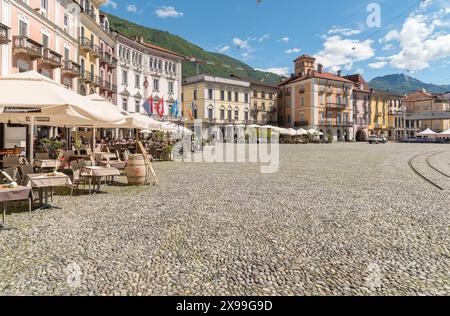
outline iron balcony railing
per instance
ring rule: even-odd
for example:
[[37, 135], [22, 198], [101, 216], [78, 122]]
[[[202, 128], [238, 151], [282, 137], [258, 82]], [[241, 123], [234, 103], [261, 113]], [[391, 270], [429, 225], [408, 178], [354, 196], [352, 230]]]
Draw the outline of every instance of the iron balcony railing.
[[41, 63], [50, 65], [50, 67], [54, 68], [58, 68], [63, 66], [62, 63], [62, 55], [59, 54], [52, 50], [48, 48], [44, 48], [43, 51], [43, 59]]
[[81, 72], [81, 66], [73, 61], [69, 60], [65, 60], [64, 63], [62, 70], [63, 74], [65, 74], [69, 76], [74, 77], [80, 76]]
[[80, 79], [87, 82], [92, 82], [93, 80], [93, 74], [89, 71], [83, 69], [82, 68], [81, 73]]
[[39, 43], [31, 39], [26, 36], [14, 36], [13, 38], [14, 46], [13, 44], [14, 50], [17, 54], [18, 53], [22, 54], [28, 57], [29, 59], [33, 60], [37, 59], [42, 58], [42, 45]]
[[94, 48], [93, 44], [90, 39], [89, 39], [86, 37], [81, 37], [80, 41], [80, 45], [86, 49], [92, 51]]

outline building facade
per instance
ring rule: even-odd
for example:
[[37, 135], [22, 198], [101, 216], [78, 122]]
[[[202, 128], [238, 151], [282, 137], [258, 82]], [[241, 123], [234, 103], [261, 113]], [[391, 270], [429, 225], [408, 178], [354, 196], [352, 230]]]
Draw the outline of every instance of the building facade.
[[[449, 100], [441, 95], [434, 95], [429, 93], [425, 90], [420, 90], [406, 96], [403, 100], [407, 113], [407, 120], [409, 117], [409, 127], [413, 128], [417, 131], [429, 128], [436, 132], [442, 132], [448, 130], [450, 127], [450, 120], [446, 112], [450, 111]], [[439, 118], [440, 114], [444, 114], [444, 118]], [[430, 117], [436, 117], [436, 119], [430, 119]]]
[[288, 79], [280, 83], [280, 90], [278, 98], [279, 105], [278, 110], [279, 123], [284, 127], [303, 128], [308, 129], [312, 128], [322, 132], [325, 136], [329, 135], [333, 137], [334, 141], [354, 141], [353, 116], [353, 105], [352, 98], [354, 82], [342, 77], [340, 72], [336, 75], [329, 73], [323, 71], [323, 66], [319, 64], [316, 70], [315, 65], [315, 58], [305, 55], [295, 59], [295, 73]]
[[[0, 76], [6, 76], [20, 72], [35, 71], [64, 85], [69, 89], [77, 90], [78, 81], [80, 76], [80, 66], [77, 62], [78, 58], [78, 39], [79, 17], [76, 4], [72, 1], [66, 0], [49, 0], [45, 1], [37, 0], [20, 1], [16, 0], [0, 0]], [[3, 147], [9, 147], [20, 146], [20, 140], [25, 140], [27, 127], [9, 127], [4, 123], [1, 128], [3, 136], [0, 141]], [[48, 128], [48, 136], [51, 137], [57, 134], [57, 128]]]
[[408, 133], [406, 115], [406, 108], [403, 103], [403, 97], [404, 96], [390, 93], [388, 100], [388, 139], [391, 141], [399, 141], [407, 137], [408, 137]]
[[389, 94], [388, 92], [378, 91], [371, 89], [370, 98], [370, 114], [369, 135], [385, 135], [387, 138], [388, 132], [388, 100]]
[[133, 39], [117, 32], [114, 32], [118, 62], [117, 71], [117, 82], [118, 88], [117, 101], [117, 105], [123, 109], [133, 113], [137, 112], [142, 113], [146, 112], [143, 106], [151, 96], [154, 105], [158, 104], [162, 99], [164, 103], [164, 111], [160, 111], [161, 116], [157, 113], [156, 106], [154, 106], [152, 115], [156, 118], [164, 120], [171, 119], [171, 111], [174, 104], [178, 103], [181, 109], [182, 77], [182, 63], [184, 56], [161, 47], [147, 43], [141, 38]]
[[232, 75], [234, 78], [245, 81], [249, 82], [251, 91], [250, 96], [251, 101], [250, 120], [255, 124], [263, 126], [271, 124], [276, 125], [278, 120], [277, 113], [277, 107], [278, 93], [279, 89], [277, 85], [267, 83], [251, 78]]
[[206, 75], [200, 75], [186, 79], [183, 85], [183, 115], [187, 122], [188, 126], [192, 126], [195, 120], [202, 120], [204, 127], [217, 128], [223, 128], [227, 125], [244, 125], [253, 124], [250, 105], [251, 104], [250, 95], [251, 91], [250, 82], [234, 78], [224, 78]]
[[353, 112], [354, 130], [355, 140], [359, 142], [368, 141], [370, 120], [371, 115], [370, 98], [371, 89], [368, 84], [360, 74], [356, 74], [354, 75], [346, 76], [346, 78], [354, 82], [353, 97]]

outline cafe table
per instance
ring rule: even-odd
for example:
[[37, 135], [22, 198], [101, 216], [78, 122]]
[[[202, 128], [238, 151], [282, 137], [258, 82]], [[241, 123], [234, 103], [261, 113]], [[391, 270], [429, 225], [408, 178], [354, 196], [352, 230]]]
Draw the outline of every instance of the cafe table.
[[101, 179], [104, 177], [109, 178], [107, 177], [111, 177], [120, 176], [120, 172], [117, 168], [104, 166], [85, 166], [81, 168], [81, 176], [85, 177], [89, 177], [93, 179], [94, 186], [96, 184], [97, 187], [95, 192], [99, 194], [101, 187]]
[[96, 160], [113, 160], [117, 159], [117, 157], [115, 153], [105, 153], [101, 152], [103, 153], [95, 153], [95, 156]]
[[29, 206], [29, 211], [31, 212], [32, 203], [33, 199], [33, 193], [30, 187], [19, 186], [12, 188], [6, 185], [2, 185], [0, 188], [0, 201], [3, 207], [2, 223], [0, 226], [0, 231], [8, 229], [6, 226], [6, 221], [7, 203], [15, 201], [23, 201], [28, 200]]
[[56, 172], [58, 173], [51, 173], [31, 174], [27, 175], [27, 187], [35, 188], [40, 190], [41, 209], [46, 208], [52, 208], [53, 206], [48, 203], [48, 189], [50, 188], [52, 192], [54, 187], [63, 187], [72, 185], [70, 178], [66, 175], [62, 173]]
[[59, 168], [59, 162], [58, 160], [44, 159], [35, 159], [34, 162], [33, 166], [41, 172], [42, 172], [43, 169], [50, 169], [55, 170]]

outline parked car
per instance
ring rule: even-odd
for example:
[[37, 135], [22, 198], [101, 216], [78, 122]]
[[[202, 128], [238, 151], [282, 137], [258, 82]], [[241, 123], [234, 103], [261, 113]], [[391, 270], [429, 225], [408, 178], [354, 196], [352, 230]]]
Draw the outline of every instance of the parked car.
[[388, 141], [387, 137], [383, 135], [380, 136], [376, 135], [371, 135], [369, 138], [369, 144], [378, 144], [383, 143], [381, 144], [386, 144]]

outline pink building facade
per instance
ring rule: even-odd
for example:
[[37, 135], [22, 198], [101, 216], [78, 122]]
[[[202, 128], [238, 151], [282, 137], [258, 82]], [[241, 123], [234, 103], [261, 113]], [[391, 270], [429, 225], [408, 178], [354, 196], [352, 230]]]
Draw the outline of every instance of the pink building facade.
[[0, 68], [0, 75], [5, 76], [16, 73], [34, 70], [62, 84], [71, 89], [75, 90], [77, 86], [77, 79], [79, 75], [79, 67], [76, 61], [78, 57], [78, 46], [77, 35], [79, 22], [73, 1], [63, 0], [30, 0], [26, 1], [14, 0], [0, 0], [0, 30], [0, 34], [6, 34], [7, 40], [0, 40], [1, 45], [0, 54], [1, 61]]
[[361, 75], [357, 74], [345, 77], [354, 82], [353, 96], [354, 130], [355, 140], [363, 142], [368, 140], [369, 133], [370, 117], [370, 113], [371, 109], [370, 104], [370, 96], [371, 88]]

